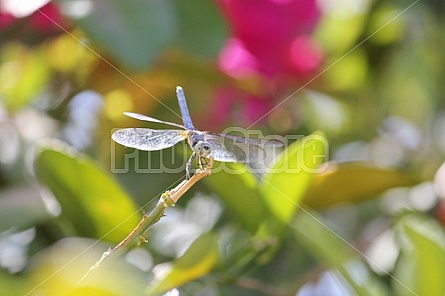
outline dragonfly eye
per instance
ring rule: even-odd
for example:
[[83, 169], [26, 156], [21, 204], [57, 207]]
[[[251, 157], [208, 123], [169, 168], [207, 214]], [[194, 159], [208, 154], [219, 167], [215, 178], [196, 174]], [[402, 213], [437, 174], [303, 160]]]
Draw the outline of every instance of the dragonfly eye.
[[209, 143], [203, 142], [198, 142], [195, 147], [196, 151], [201, 154], [200, 155], [205, 157], [205, 156], [209, 155], [211, 151], [211, 147]]

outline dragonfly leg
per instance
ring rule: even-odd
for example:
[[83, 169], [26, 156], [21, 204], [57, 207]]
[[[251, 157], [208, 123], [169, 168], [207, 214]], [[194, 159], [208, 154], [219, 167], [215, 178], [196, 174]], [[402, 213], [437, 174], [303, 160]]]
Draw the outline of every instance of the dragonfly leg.
[[192, 166], [194, 160], [196, 156], [196, 154], [194, 151], [191, 156], [186, 165], [186, 180], [189, 180], [190, 178], [190, 170]]
[[203, 170], [202, 169], [202, 159], [201, 155], [198, 155], [198, 162], [197, 160], [199, 169]]
[[207, 159], [203, 157], [199, 157], [199, 165], [201, 169], [203, 169], [203, 165], [205, 165], [205, 166], [209, 164], [207, 163], [209, 163]]

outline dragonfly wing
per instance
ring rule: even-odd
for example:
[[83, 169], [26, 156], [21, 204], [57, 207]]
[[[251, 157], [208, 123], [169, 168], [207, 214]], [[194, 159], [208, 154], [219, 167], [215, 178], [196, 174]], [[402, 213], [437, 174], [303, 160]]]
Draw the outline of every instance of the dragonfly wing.
[[187, 138], [188, 131], [180, 130], [156, 130], [145, 128], [127, 128], [116, 131], [112, 136], [112, 139], [118, 143], [125, 146], [147, 151], [151, 151], [164, 149], [173, 146], [179, 142]]
[[238, 159], [235, 154], [232, 153], [225, 148], [223, 144], [219, 139], [212, 137], [205, 138], [206, 142], [210, 143], [210, 144], [212, 148], [211, 152], [209, 156], [213, 156], [214, 159], [218, 161], [225, 162], [238, 162]]
[[160, 120], [158, 119], [143, 115], [138, 113], [128, 112], [124, 112], [125, 115], [135, 119], [151, 122], [160, 123], [177, 127], [184, 129], [188, 129], [187, 128], [179, 124], [174, 123]]
[[233, 135], [229, 134], [219, 133], [205, 132], [207, 133], [216, 136], [223, 137], [231, 140], [229, 141], [234, 143], [241, 144], [247, 144], [256, 145], [262, 147], [282, 147], [283, 143], [279, 140], [273, 139], [268, 138], [268, 139], [251, 138]]
[[205, 133], [205, 140], [212, 145], [212, 150], [211, 154], [215, 160], [226, 162], [258, 163], [262, 163], [266, 155], [265, 150], [261, 146], [262, 140], [239, 137], [230, 135], [211, 133]]

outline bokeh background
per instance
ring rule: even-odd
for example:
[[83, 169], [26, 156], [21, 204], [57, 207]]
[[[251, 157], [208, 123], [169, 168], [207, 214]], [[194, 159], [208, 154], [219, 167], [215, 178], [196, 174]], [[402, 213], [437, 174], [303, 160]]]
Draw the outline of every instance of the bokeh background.
[[[445, 165], [445, 5], [443, 1], [315, 0], [220, 0], [214, 1], [98, 0], [0, 0], [0, 295], [217, 295], [445, 295]], [[192, 188], [147, 234], [147, 243], [107, 260], [79, 284], [79, 280], [109, 247], [115, 246], [131, 232], [144, 213], [153, 208], [162, 192], [177, 185], [184, 177], [183, 169], [173, 173], [150, 173], [148, 168], [162, 162], [173, 169], [185, 167], [178, 149], [147, 153], [113, 144], [110, 135], [115, 127], [154, 126], [122, 116], [126, 110], [173, 122], [181, 123], [175, 93], [176, 85], [183, 86], [196, 128], [218, 132], [231, 126], [260, 130], [266, 135], [315, 135], [326, 140], [329, 147], [295, 141], [285, 149], [286, 163], [295, 168], [301, 160], [315, 166], [326, 160], [323, 172], [297, 172], [262, 175], [215, 173]], [[327, 156], [313, 164], [313, 155]]]

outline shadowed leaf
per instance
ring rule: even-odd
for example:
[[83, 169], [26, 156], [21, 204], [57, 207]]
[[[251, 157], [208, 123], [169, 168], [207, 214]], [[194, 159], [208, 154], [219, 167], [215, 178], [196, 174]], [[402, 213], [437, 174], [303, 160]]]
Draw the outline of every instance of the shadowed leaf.
[[279, 161], [274, 165], [273, 170], [265, 176], [260, 185], [261, 191], [264, 195], [266, 203], [276, 218], [286, 225], [291, 219], [298, 208], [298, 205], [302, 199], [320, 165], [325, 159], [325, 149], [327, 146], [326, 138], [320, 134], [313, 134], [291, 144], [281, 155]]
[[336, 164], [330, 163], [328, 169], [315, 177], [312, 184], [306, 193], [304, 203], [314, 209], [322, 209], [337, 204], [345, 202], [358, 202], [370, 199], [383, 192], [391, 188], [398, 187], [415, 185], [418, 181], [411, 177], [400, 172], [393, 170], [374, 167], [367, 164], [355, 163], [348, 163]]
[[214, 267], [217, 262], [219, 257], [218, 242], [218, 235], [211, 233], [205, 233], [198, 238], [188, 249], [183, 256], [182, 256], [175, 261], [170, 271], [149, 285], [146, 290], [146, 295], [160, 295], [174, 288], [196, 279], [205, 275]]
[[224, 165], [235, 173], [222, 171], [213, 173], [206, 181], [210, 186], [218, 195], [233, 214], [236, 215], [237, 220], [242, 224], [244, 228], [254, 233], [263, 221], [266, 213], [266, 209], [259, 192], [257, 190], [257, 181], [255, 177], [243, 168], [243, 165], [237, 164], [224, 163]]
[[176, 24], [173, 7], [169, 1], [156, 1], [134, 0], [130, 4], [119, 0], [98, 0], [89, 2], [89, 6], [83, 7], [83, 13], [75, 13], [77, 0], [62, 0], [62, 6], [66, 7], [63, 11], [67, 12], [74, 22], [86, 32], [96, 44], [105, 50], [113, 57], [123, 64], [136, 70], [140, 70], [145, 68], [152, 64], [166, 46], [172, 42], [175, 36]]
[[53, 141], [40, 146], [35, 161], [35, 171], [38, 179], [50, 189], [60, 204], [62, 210], [61, 217], [66, 223], [66, 227], [72, 227], [76, 235], [98, 237], [117, 243], [123, 239], [133, 228], [138, 223], [140, 216], [137, 208], [131, 199], [116, 182], [109, 177], [105, 172], [98, 168], [94, 162], [86, 156], [70, 151], [70, 147], [60, 142]]
[[394, 273], [395, 279], [392, 283], [394, 286], [395, 295], [444, 295], [445, 291], [445, 283], [443, 279], [445, 278], [445, 233], [440, 225], [434, 220], [425, 216], [409, 213], [400, 218], [398, 225], [405, 239], [402, 245], [402, 253], [398, 260]]

